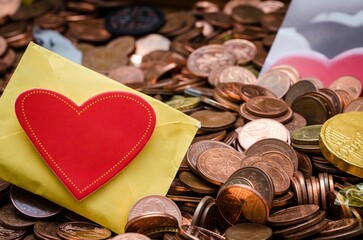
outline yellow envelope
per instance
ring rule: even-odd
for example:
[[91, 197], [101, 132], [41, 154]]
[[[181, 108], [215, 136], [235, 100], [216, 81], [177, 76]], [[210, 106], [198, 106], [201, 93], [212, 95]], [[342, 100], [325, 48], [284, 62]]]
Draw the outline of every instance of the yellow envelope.
[[[144, 196], [152, 194], [165, 195], [175, 175], [188, 147], [200, 125], [198, 121], [176, 110], [157, 100], [136, 91], [91, 70], [72, 62], [33, 43], [30, 43], [0, 100], [0, 178], [48, 199], [60, 205], [92, 220], [108, 228], [117, 233], [123, 233], [127, 218], [130, 209], [135, 202]], [[18, 95], [24, 91], [33, 88], [41, 88], [56, 91], [66, 96], [79, 105], [91, 97], [102, 92], [118, 90], [131, 92], [142, 97], [153, 106], [156, 116], [156, 127], [147, 145], [127, 167], [98, 190], [79, 202], [71, 195], [37, 152], [20, 125], [16, 117], [14, 104]]]

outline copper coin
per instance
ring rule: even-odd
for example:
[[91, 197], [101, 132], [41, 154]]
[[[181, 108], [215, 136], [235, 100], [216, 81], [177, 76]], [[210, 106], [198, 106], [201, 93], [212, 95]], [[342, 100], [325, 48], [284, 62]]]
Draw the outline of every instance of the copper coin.
[[[271, 33], [269, 34], [263, 38], [262, 42], [265, 47], [270, 48], [271, 48], [274, 41], [276, 37], [276, 33]], [[290, 80], [291, 81], [292, 81], [291, 76], [289, 76]]]
[[222, 96], [222, 97], [237, 103], [239, 103], [243, 101], [241, 98], [240, 93], [240, 89], [243, 84], [242, 83], [234, 82], [231, 82], [227, 83], [219, 83], [214, 90], [215, 93], [217, 93]]
[[338, 90], [340, 89], [336, 90], [335, 91], [339, 98], [342, 106], [343, 108], [343, 109], [353, 100], [352, 98], [347, 91], [343, 90]]
[[312, 186], [311, 179], [305, 179], [305, 182], [307, 191], [308, 201], [307, 203], [310, 204], [314, 204], [313, 188]]
[[217, 190], [216, 186], [200, 177], [199, 177], [194, 174], [190, 172], [181, 172], [179, 176], [180, 180], [191, 190], [198, 193], [207, 194], [211, 194], [216, 192]]
[[267, 218], [269, 214], [269, 205], [264, 197], [256, 190], [246, 185], [241, 185], [237, 184], [225, 188], [220, 191], [217, 196], [217, 203], [219, 211], [232, 223], [238, 223], [241, 219], [239, 218], [243, 217], [254, 223], [265, 223]]
[[341, 89], [347, 91], [349, 95], [350, 95], [352, 99], [357, 99], [361, 94], [362, 88], [362, 84], [360, 80], [352, 76], [344, 76], [337, 79], [333, 82], [330, 84], [329, 88], [333, 90], [336, 90]]
[[[325, 236], [321, 236], [319, 235], [313, 239], [320, 240], [326, 240], [345, 239], [360, 239], [359, 236], [360, 238], [363, 234], [363, 228], [362, 226], [358, 226], [354, 228], [349, 230], [337, 233], [333, 235]], [[322, 232], [325, 230], [321, 231]]]
[[[279, 122], [283, 124], [285, 124], [291, 120], [293, 116], [293, 113], [290, 107], [287, 107], [287, 111], [284, 114], [284, 115], [276, 117], [264, 117], [255, 115], [250, 111], [248, 111], [247, 107], [247, 103], [243, 103], [239, 108], [238, 111], [239, 115], [245, 119], [249, 121], [253, 121], [258, 119], [265, 118]], [[272, 112], [270, 111], [266, 113], [268, 114]]]
[[344, 112], [359, 111], [363, 111], [363, 97], [359, 97], [361, 98], [358, 98], [352, 101], [344, 108]]
[[[329, 184], [329, 182], [328, 173], [324, 172], [322, 173], [323, 177], [326, 190], [326, 192], [332, 191], [331, 190]], [[335, 188], [331, 189], [334, 190], [334, 189]]]
[[310, 179], [312, 185], [313, 195], [313, 201], [315, 205], [319, 205], [320, 203], [320, 189], [318, 185], [318, 182], [317, 182], [315, 177], [313, 176], [311, 176]]
[[104, 23], [102, 19], [86, 19], [82, 20], [69, 23], [69, 31], [78, 39], [87, 41], [98, 42], [108, 40], [111, 36], [111, 34], [105, 29], [103, 25]]
[[215, 233], [204, 228], [190, 225], [182, 225], [179, 230], [179, 234], [184, 238], [182, 239], [190, 239], [195, 240], [199, 239], [218, 240], [225, 240], [225, 238], [216, 233]]
[[[174, 63], [179, 66], [180, 65], [185, 65], [185, 63], [186, 59], [178, 54], [174, 52], [167, 50], [154, 50], [142, 56], [142, 63], [145, 64], [154, 64], [167, 65], [173, 63]], [[176, 75], [179, 76], [184, 76], [182, 75]]]
[[201, 96], [212, 97], [214, 91], [211, 89], [203, 87], [193, 87], [185, 89], [184, 93], [188, 95], [194, 96], [197, 97]]
[[322, 177], [322, 175], [320, 175], [318, 179], [319, 185], [320, 183], [320, 188], [321, 202], [321, 206], [323, 210], [326, 210], [327, 209], [327, 205], [326, 196], [327, 193], [325, 185], [324, 180]]
[[322, 222], [326, 216], [326, 213], [323, 211], [319, 211], [314, 217], [302, 223], [288, 227], [287, 228], [275, 231], [274, 230], [274, 235], [276, 235], [280, 237], [285, 237], [285, 236], [297, 233], [313, 226]]
[[63, 223], [57, 222], [36, 222], [34, 226], [34, 232], [37, 237], [37, 238], [44, 239], [55, 240], [59, 240], [60, 238], [57, 233], [59, 226]]
[[84, 240], [89, 239], [87, 240], [94, 239], [106, 239], [110, 237], [111, 235], [111, 231], [105, 228], [95, 224], [90, 223], [78, 222], [68, 222], [59, 225], [57, 233], [61, 238], [66, 239], [75, 239]]
[[4, 226], [0, 224], [0, 238], [5, 240], [9, 240], [22, 239], [26, 234], [26, 230], [24, 229], [11, 229]]
[[294, 195], [292, 191], [288, 190], [289, 191], [285, 194], [280, 196], [276, 196], [273, 202], [272, 207], [273, 208], [279, 208], [288, 205], [291, 201], [293, 199]]
[[342, 112], [343, 110], [342, 102], [341, 102], [339, 97], [337, 93], [334, 91], [330, 89], [326, 88], [320, 88], [319, 91], [320, 92], [324, 93], [327, 97], [328, 95], [330, 99], [333, 104], [334, 108], [334, 115]]
[[312, 204], [308, 205], [300, 205], [287, 208], [284, 209], [270, 215], [267, 220], [267, 224], [271, 225], [272, 226], [288, 226], [296, 224], [298, 224], [312, 218], [313, 216], [317, 214], [319, 210], [319, 206], [317, 205]]
[[308, 92], [318, 91], [318, 87], [312, 82], [308, 80], [301, 80], [299, 81], [293, 85], [291, 87], [287, 93], [286, 92], [285, 101], [290, 107], [294, 101], [297, 97], [301, 96]]
[[289, 139], [286, 128], [282, 124], [276, 121], [268, 119], [258, 119], [245, 124], [238, 132], [238, 140], [241, 145], [244, 149], [247, 149], [256, 142], [260, 140], [268, 138], [272, 138], [279, 139], [285, 142]]
[[296, 199], [297, 206], [298, 205], [303, 205], [304, 203], [304, 201], [302, 195], [302, 191], [301, 186], [298, 180], [296, 179], [298, 178], [292, 177], [291, 180], [291, 184], [292, 190]]
[[[264, 64], [265, 60], [267, 57], [267, 52], [261, 41], [255, 41], [254, 44], [255, 44], [257, 49], [257, 53], [256, 57], [252, 60], [253, 64], [254, 64], [260, 68], [262, 68]], [[265, 37], [266, 35], [266, 33], [256, 33], [261, 35], [261, 37]], [[286, 74], [287, 78], [289, 77]], [[270, 90], [273, 92], [275, 91]], [[255, 32], [254, 34], [256, 34]]]
[[333, 176], [330, 174], [328, 175], [329, 187], [329, 191], [333, 191], [335, 187]]
[[250, 156], [252, 157], [245, 158], [241, 164], [241, 168], [246, 167], [255, 167], [259, 168], [267, 173], [271, 178], [273, 182], [275, 191], [275, 195], [280, 195], [286, 192], [288, 189], [290, 185], [290, 179], [286, 172], [283, 170], [279, 164], [268, 158], [261, 156]]
[[356, 219], [352, 218], [345, 218], [343, 219], [336, 220], [334, 221], [330, 221], [327, 228], [319, 233], [319, 237], [328, 236], [336, 234], [347, 231], [354, 228], [358, 226], [358, 222]]
[[259, 23], [263, 15], [263, 11], [258, 8], [252, 6], [246, 5], [241, 5], [234, 7], [232, 11], [232, 16], [234, 20], [240, 23], [245, 24], [254, 24]]
[[284, 239], [295, 239], [308, 238], [316, 234], [325, 229], [328, 225], [328, 220], [324, 219], [319, 223], [311, 227], [304, 229], [304, 230], [293, 233], [294, 234], [284, 236]]
[[1, 36], [7, 39], [8, 38], [13, 37], [20, 34], [25, 32], [27, 29], [27, 24], [24, 22], [12, 22], [10, 23], [0, 27], [0, 36]]
[[165, 17], [166, 21], [166, 23], [159, 30], [160, 33], [169, 37], [180, 35], [186, 32], [191, 29], [194, 24], [196, 20], [194, 16], [195, 15], [193, 15], [187, 12], [182, 11], [178, 12], [173, 12], [167, 13]]
[[226, 135], [223, 141], [223, 143], [228, 144], [226, 145], [230, 145], [234, 143], [238, 136], [237, 132], [236, 131], [232, 131]]
[[321, 124], [325, 122], [328, 118], [328, 113], [326, 108], [323, 102], [319, 99], [313, 96], [309, 96], [303, 95], [301, 96], [296, 98], [292, 104], [291, 108], [295, 112], [296, 112], [305, 118], [307, 122], [307, 125]]
[[277, 32], [280, 27], [282, 23], [285, 15], [277, 12], [273, 12], [271, 13], [265, 14], [261, 17], [260, 21], [262, 26], [271, 32]]
[[195, 173], [198, 173], [197, 168], [197, 161], [200, 155], [205, 151], [212, 148], [224, 148], [233, 149], [232, 147], [224, 143], [216, 141], [204, 140], [205, 141], [200, 141], [191, 145], [188, 150], [186, 154], [187, 158], [187, 162], [188, 164]]
[[201, 197], [184, 196], [167, 195], [167, 199], [168, 198], [173, 201], [176, 202], [180, 202], [184, 203], [186, 202], [198, 204], [202, 199]]
[[266, 240], [271, 239], [272, 235], [272, 231], [268, 226], [260, 224], [252, 223], [242, 223], [230, 227], [226, 230], [225, 235], [227, 240]]
[[49, 14], [42, 15], [38, 17], [34, 20], [34, 24], [38, 26], [43, 29], [53, 29], [62, 28], [66, 21], [62, 16], [54, 14], [48, 13]]
[[248, 5], [258, 7], [258, 6], [260, 2], [259, 0], [232, 0], [227, 2], [226, 2], [224, 6], [223, 12], [229, 15], [233, 14], [232, 13], [232, 10], [236, 7], [240, 5]]
[[210, 98], [209, 98], [202, 96], [200, 98], [202, 102], [208, 105], [218, 109], [218, 110], [229, 111], [229, 109], [225, 107], [225, 106], [218, 102]]
[[239, 169], [242, 161], [245, 156], [235, 150], [223, 148], [213, 148], [203, 152], [199, 157], [197, 161], [197, 168], [201, 175], [208, 181], [217, 185], [220, 185], [226, 182], [232, 173]]
[[214, 202], [214, 200], [213, 198], [209, 196], [206, 196], [202, 198], [202, 199], [199, 203], [194, 213], [192, 218], [191, 225], [195, 225], [199, 226], [201, 218], [201, 217], [204, 211], [208, 204]]
[[136, 233], [123, 233], [125, 234], [118, 235], [112, 238], [112, 240], [151, 240], [150, 238], [142, 234]]
[[224, 29], [228, 29], [232, 26], [233, 22], [233, 19], [228, 15], [222, 12], [218, 11], [219, 12], [208, 12], [203, 14], [204, 19], [208, 22], [214, 26]]
[[[246, 156], [260, 155], [264, 155], [266, 156], [264, 153], [271, 152], [280, 152], [288, 157], [288, 159], [290, 163], [282, 162], [282, 164], [277, 161], [283, 168], [288, 175], [291, 176], [291, 170], [295, 170], [295, 172], [298, 168], [298, 159], [296, 153], [291, 146], [290, 146], [284, 141], [279, 139], [271, 138], [265, 138], [267, 139], [263, 139], [256, 142], [247, 149], [245, 153]], [[267, 155], [269, 156], [270, 158], [272, 154], [273, 153]], [[291, 169], [291, 168], [291, 163], [293, 167], [293, 169]]]
[[220, 67], [228, 65], [230, 66], [234, 64], [236, 60], [232, 52], [227, 51], [225, 46], [219, 45], [208, 45], [197, 49], [190, 54], [187, 60], [187, 66], [190, 71], [197, 76], [204, 77], [208, 77], [212, 70]]
[[317, 91], [319, 92], [314, 92], [306, 93], [306, 96], [313, 97], [317, 98], [317, 99], [321, 100], [321, 101], [325, 107], [325, 108], [327, 112], [328, 118], [329, 118], [335, 115], [336, 114], [336, 110], [335, 110], [333, 101], [331, 97], [322, 91]]
[[298, 160], [298, 170], [303, 174], [306, 179], [311, 177], [312, 175], [313, 170], [311, 161], [307, 155], [301, 152], [296, 152], [296, 153]]
[[206, 229], [213, 231], [216, 229], [217, 219], [217, 206], [215, 202], [213, 201], [214, 202], [210, 202], [205, 208], [201, 216], [199, 226], [200, 226]]
[[287, 106], [285, 102], [279, 99], [266, 96], [259, 96], [251, 99], [246, 103], [246, 107], [249, 112], [255, 115], [268, 118], [278, 117], [284, 115], [284, 114], [287, 110]]
[[12, 20], [18, 21], [22, 21], [31, 19], [45, 13], [47, 11], [51, 9], [52, 8], [52, 4], [50, 2], [40, 0], [42, 1], [37, 1], [31, 4], [22, 4], [18, 10], [18, 12], [17, 10], [13, 16], [12, 14]]
[[265, 96], [276, 97], [277, 99], [277, 96], [269, 90], [263, 87], [257, 85], [253, 85], [247, 84], [241, 87], [241, 98], [245, 101], [247, 102], [248, 101], [252, 98], [258, 96]]
[[227, 51], [229, 49], [233, 52], [236, 57], [237, 61], [237, 63], [242, 65], [247, 63], [251, 61], [256, 56], [257, 52], [256, 46], [250, 41], [243, 39], [233, 39], [226, 41], [222, 44], [227, 47]]
[[142, 198], [135, 203], [129, 212], [128, 221], [130, 221], [139, 216], [140, 216], [151, 213], [166, 213], [170, 215], [175, 217], [176, 218], [180, 226], [181, 225], [182, 219], [181, 213], [177, 205], [171, 200], [170, 199], [163, 196], [155, 195], [149, 195]]
[[286, 73], [276, 70], [272, 70], [270, 71], [265, 73], [258, 77], [257, 84], [258, 85], [268, 89], [274, 93], [278, 98], [282, 98], [288, 91], [291, 85], [291, 83], [289, 77]]
[[50, 201], [46, 199], [27, 191], [13, 185], [11, 188], [10, 193], [11, 200], [17, 211], [23, 215], [29, 218], [34, 219], [47, 219], [53, 217], [57, 215], [62, 211], [62, 207], [61, 207]]
[[35, 221], [27, 220], [29, 219], [24, 218], [17, 213], [15, 207], [11, 204], [6, 204], [0, 208], [0, 223], [6, 227], [10, 228], [11, 229], [26, 229], [34, 225]]
[[[125, 227], [125, 233], [132, 232], [143, 234], [149, 236], [147, 237], [151, 237], [150, 235], [146, 234], [145, 233], [150, 230], [157, 228], [165, 227], [169, 227], [169, 229], [174, 229], [178, 227], [178, 222], [175, 217], [166, 213], [149, 213], [147, 214], [138, 216], [133, 219], [128, 221]], [[162, 237], [162, 233], [158, 233], [157, 236], [152, 236], [158, 238]], [[154, 232], [150, 234], [154, 235]]]
[[305, 179], [302, 173], [298, 171], [295, 171], [294, 173], [294, 177], [297, 179], [300, 186], [301, 192], [302, 192], [303, 204], [308, 204], [308, 195], [306, 186]]
[[[241, 163], [241, 164], [240, 168], [252, 166], [254, 163], [258, 162], [262, 161], [260, 162], [268, 161], [269, 159], [263, 156], [259, 155], [254, 155], [250, 156], [246, 156]], [[274, 164], [276, 164], [275, 162]]]
[[290, 181], [289, 177], [285, 171], [280, 168], [279, 169], [279, 165], [271, 163], [267, 161], [263, 162], [257, 162], [253, 164], [252, 163], [252, 167], [256, 167], [261, 169], [265, 171], [271, 178], [273, 182], [275, 191], [275, 195], [280, 195], [286, 193], [290, 186]]
[[227, 128], [236, 121], [236, 116], [232, 113], [228, 112], [224, 112], [207, 110], [202, 110], [192, 113], [190, 116], [200, 121], [201, 123], [201, 129], [210, 130], [216, 130], [218, 131]]
[[254, 167], [243, 167], [238, 170], [230, 176], [230, 179], [241, 177], [246, 179], [251, 182], [253, 188], [255, 189], [262, 194], [262, 196], [266, 199], [269, 206], [271, 207], [274, 196], [274, 192], [275, 192], [273, 183], [271, 177], [265, 173], [265, 172], [258, 168]]
[[175, 195], [186, 195], [191, 193], [192, 191], [187, 187], [186, 186], [179, 178], [175, 177], [173, 181], [170, 186], [169, 191], [168, 189], [168, 194]]
[[213, 94], [213, 98], [227, 109], [230, 111], [237, 112], [238, 112], [239, 108], [238, 104], [236, 104], [233, 102], [219, 95], [220, 94], [216, 92]]
[[131, 36], [120, 36], [122, 37], [118, 37], [110, 41], [106, 46], [106, 48], [111, 49], [121, 54], [129, 55], [130, 54], [134, 51], [135, 47], [135, 38]]

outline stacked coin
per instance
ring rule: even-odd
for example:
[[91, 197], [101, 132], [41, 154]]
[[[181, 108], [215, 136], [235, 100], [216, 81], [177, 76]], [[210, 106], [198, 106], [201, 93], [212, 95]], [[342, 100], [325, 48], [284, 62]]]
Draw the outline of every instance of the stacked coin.
[[274, 235], [284, 239], [297, 239], [308, 238], [322, 231], [328, 227], [328, 220], [325, 219], [326, 214], [325, 211], [319, 210], [319, 206], [311, 204], [312, 205], [302, 205], [286, 208], [274, 213], [269, 216], [267, 224], [273, 227], [273, 233]]
[[1, 180], [1, 186], [7, 186], [6, 188], [2, 188], [1, 192], [6, 191], [6, 194], [2, 194], [0, 199], [2, 203], [0, 209], [0, 233], [1, 239], [56, 239], [108, 239], [112, 234], [110, 230], [91, 222], [72, 212], [73, 219], [68, 217], [70, 212], [66, 212], [62, 213], [63, 208], [39, 196], [12, 185], [9, 192], [9, 184]]

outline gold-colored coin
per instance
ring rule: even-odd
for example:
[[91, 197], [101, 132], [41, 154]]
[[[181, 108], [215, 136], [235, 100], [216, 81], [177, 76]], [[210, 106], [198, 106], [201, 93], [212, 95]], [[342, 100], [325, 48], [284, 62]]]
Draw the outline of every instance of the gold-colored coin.
[[165, 103], [174, 108], [181, 111], [189, 110], [193, 108], [197, 107], [200, 105], [201, 101], [199, 97], [183, 97], [181, 98], [173, 99], [169, 101], [165, 102]]
[[322, 125], [312, 125], [304, 127], [295, 130], [291, 132], [290, 137], [291, 135], [291, 140], [293, 143], [298, 144], [305, 145], [303, 144], [309, 145], [313, 145], [318, 144], [319, 138], [319, 133], [320, 135]]
[[363, 177], [363, 128], [362, 124], [363, 116], [363, 112], [349, 112], [336, 115], [325, 122], [320, 133], [320, 139], [319, 144], [322, 152], [326, 159], [338, 168], [357, 177]]

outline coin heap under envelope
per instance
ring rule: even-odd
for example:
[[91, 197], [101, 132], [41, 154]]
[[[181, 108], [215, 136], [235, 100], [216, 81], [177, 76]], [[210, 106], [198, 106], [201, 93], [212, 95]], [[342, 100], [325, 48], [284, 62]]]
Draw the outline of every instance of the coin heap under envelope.
[[327, 87], [318, 78], [302, 78], [294, 66], [284, 65], [275, 66], [262, 74], [258, 74], [288, 7], [288, 1], [233, 0], [227, 1], [195, 1], [185, 8], [161, 7], [148, 4], [130, 5], [124, 0], [102, 1], [96, 0], [78, 1], [36, 0], [20, 6], [20, 0], [8, 1], [0, 13], [0, 92], [3, 92], [27, 44], [32, 41], [54, 50], [62, 44], [60, 39], [33, 36], [33, 29], [37, 28], [41, 36], [48, 36], [46, 31], [55, 31], [68, 39], [81, 52], [83, 65], [114, 80], [151, 96], [200, 121], [201, 125], [166, 196], [151, 195], [140, 199], [130, 210], [124, 234], [117, 234], [47, 200], [0, 180], [0, 239], [109, 239], [220, 240], [263, 239], [361, 239], [363, 235], [363, 203], [347, 204], [351, 193], [345, 188], [356, 189], [355, 184], [362, 182], [363, 134], [362, 122], [363, 116], [362, 79], [343, 75]]

